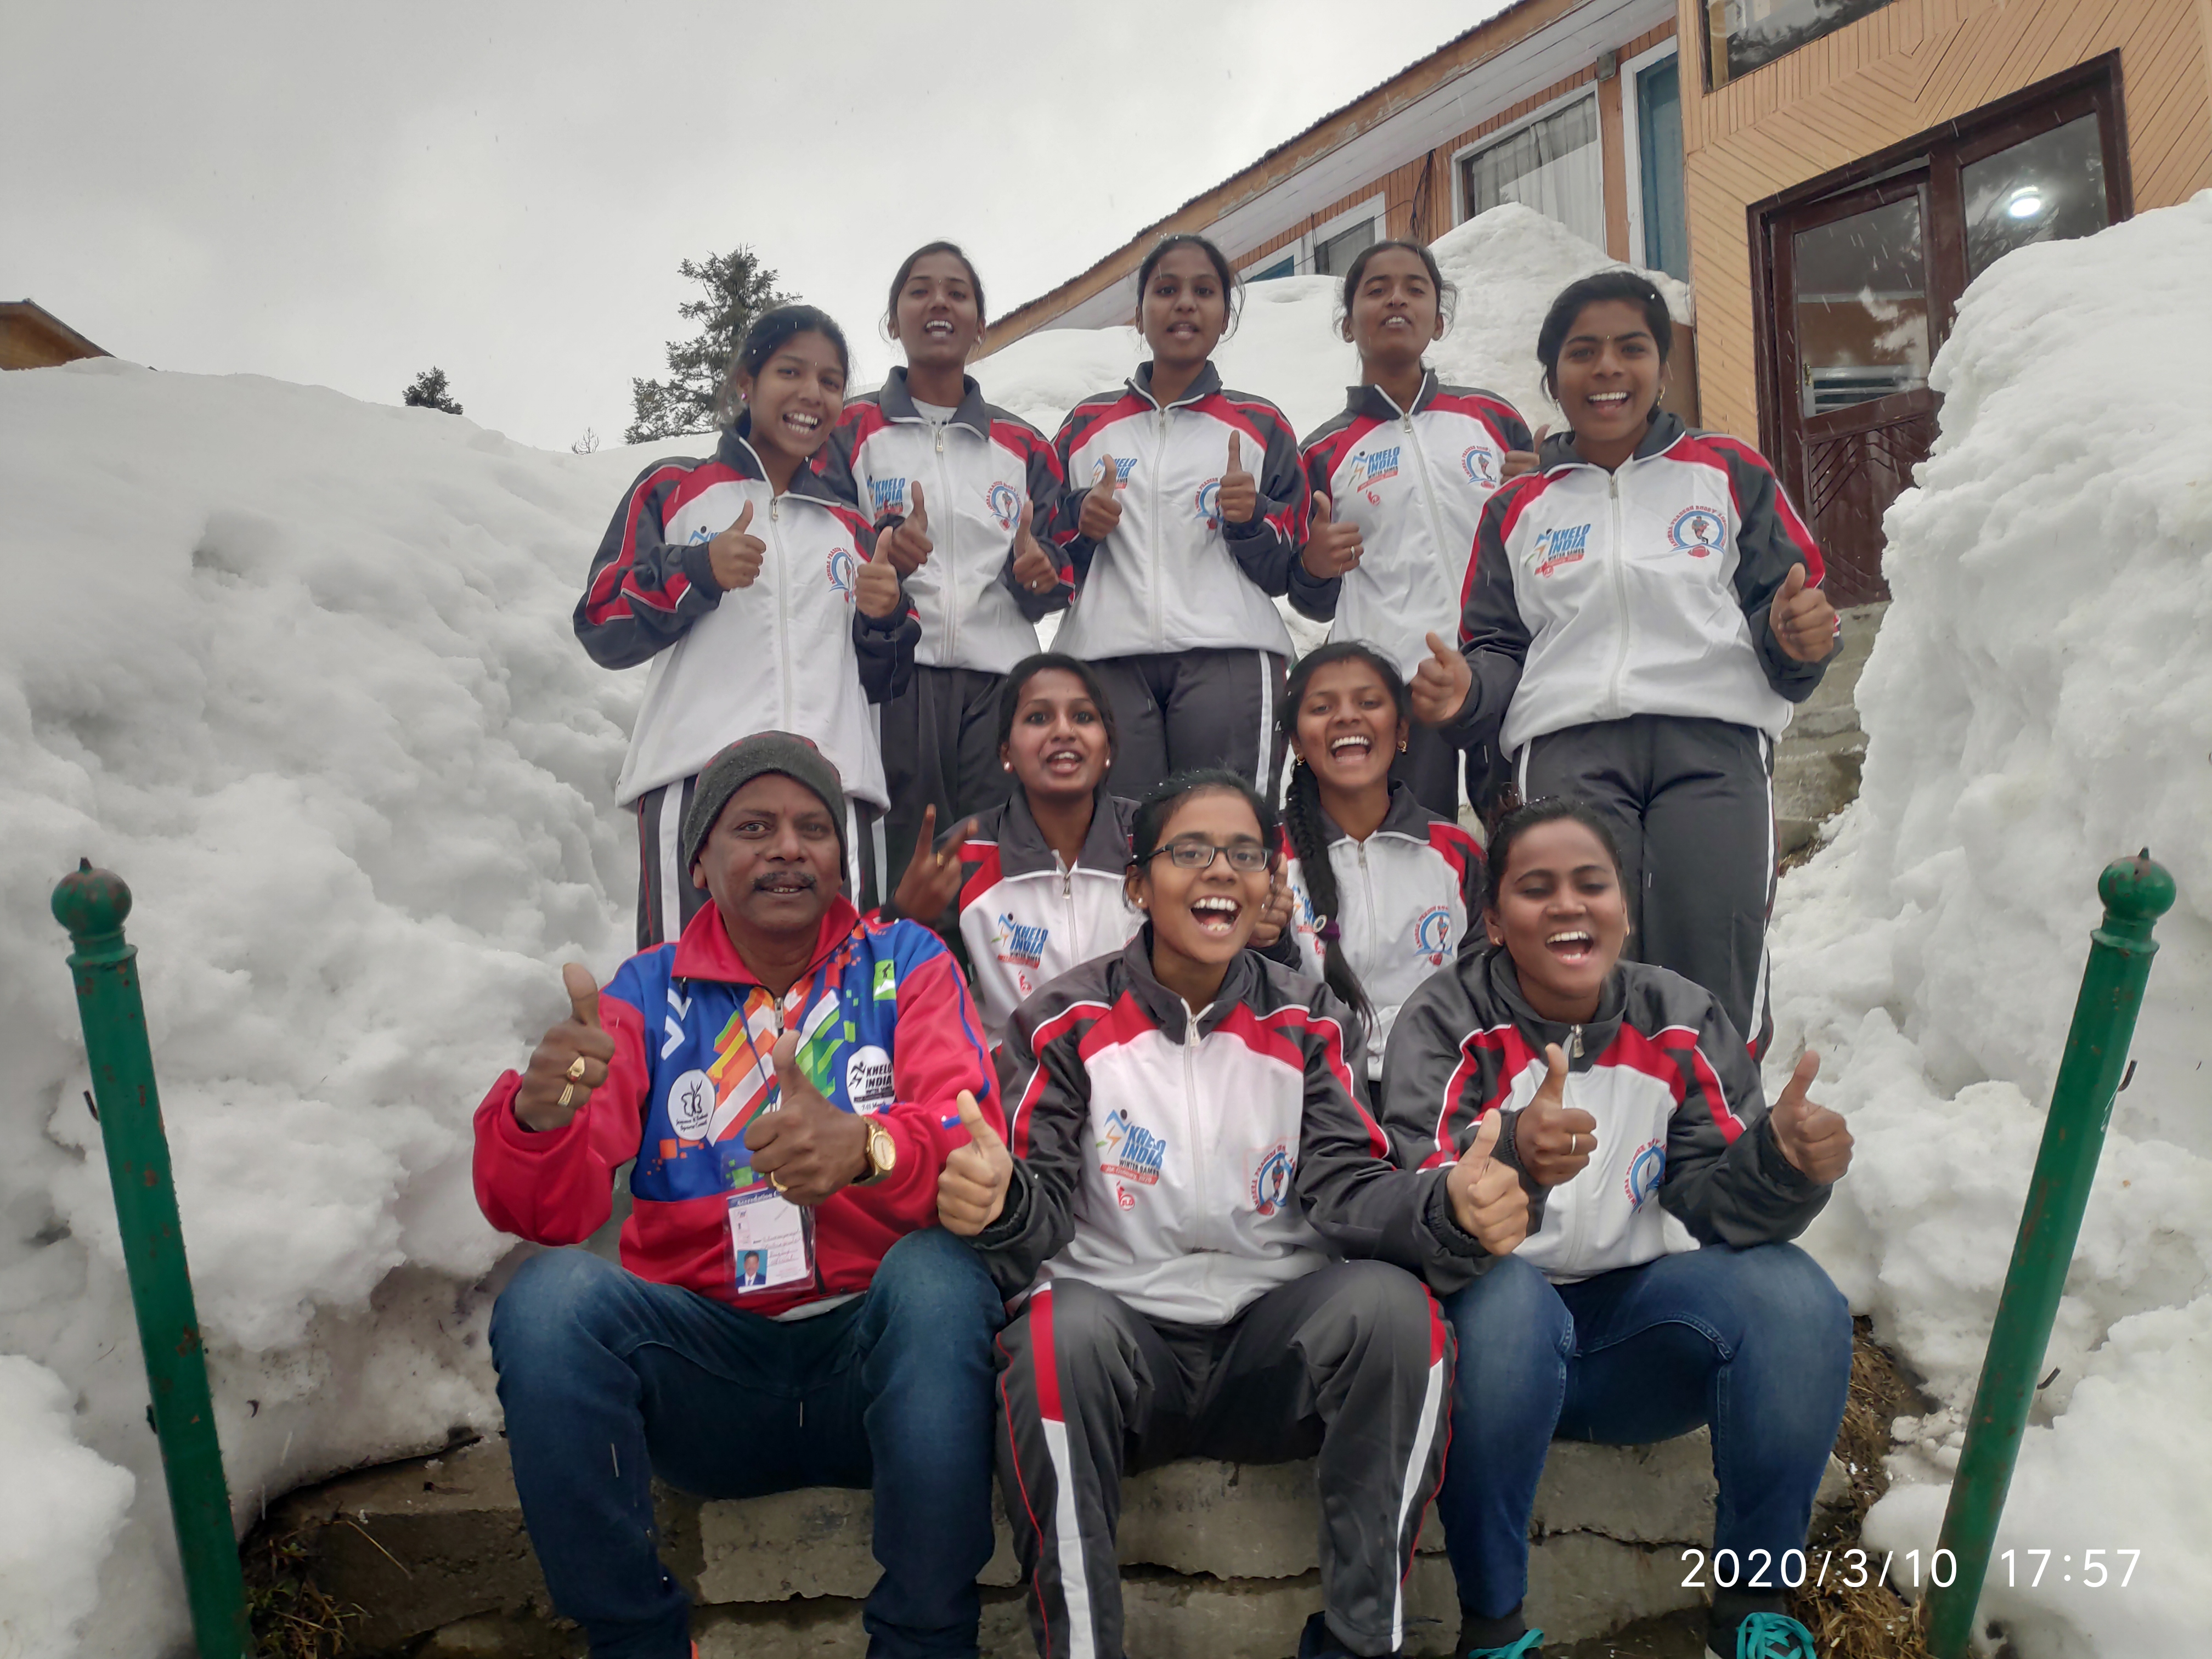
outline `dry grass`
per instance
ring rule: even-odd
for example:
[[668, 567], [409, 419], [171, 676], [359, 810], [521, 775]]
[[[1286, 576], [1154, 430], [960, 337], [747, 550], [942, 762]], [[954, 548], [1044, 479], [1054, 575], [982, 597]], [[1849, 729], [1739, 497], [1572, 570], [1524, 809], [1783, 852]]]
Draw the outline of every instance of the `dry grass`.
[[343, 1659], [350, 1650], [345, 1625], [363, 1616], [358, 1609], [337, 1602], [320, 1590], [313, 1580], [312, 1555], [300, 1533], [264, 1527], [251, 1534], [241, 1546], [241, 1559], [254, 1644], [252, 1659]]
[[[1848, 1401], [1835, 1451], [1851, 1473], [1850, 1499], [1829, 1528], [1808, 1546], [1815, 1562], [1824, 1551], [1832, 1557], [1858, 1546], [1863, 1516], [1889, 1484], [1883, 1462], [1891, 1445], [1890, 1425], [1899, 1414], [1920, 1409], [1917, 1391], [1887, 1352], [1873, 1341], [1868, 1320], [1857, 1321]], [[1832, 1571], [1824, 1583], [1808, 1583], [1791, 1596], [1790, 1613], [1813, 1632], [1819, 1651], [1831, 1659], [1928, 1659], [1928, 1650], [1912, 1608], [1886, 1585], [1871, 1582], [1854, 1590]]]

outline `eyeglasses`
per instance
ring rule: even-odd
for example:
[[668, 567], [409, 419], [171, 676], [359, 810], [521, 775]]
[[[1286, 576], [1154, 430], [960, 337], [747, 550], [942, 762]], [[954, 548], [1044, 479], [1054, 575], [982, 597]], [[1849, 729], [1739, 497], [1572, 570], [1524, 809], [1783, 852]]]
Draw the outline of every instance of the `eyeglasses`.
[[1148, 858], [1166, 855], [1177, 868], [1200, 872], [1210, 868], [1218, 856], [1226, 857], [1231, 869], [1240, 873], [1256, 873], [1273, 867], [1273, 853], [1262, 844], [1246, 841], [1223, 847], [1200, 840], [1178, 840], [1156, 849]]

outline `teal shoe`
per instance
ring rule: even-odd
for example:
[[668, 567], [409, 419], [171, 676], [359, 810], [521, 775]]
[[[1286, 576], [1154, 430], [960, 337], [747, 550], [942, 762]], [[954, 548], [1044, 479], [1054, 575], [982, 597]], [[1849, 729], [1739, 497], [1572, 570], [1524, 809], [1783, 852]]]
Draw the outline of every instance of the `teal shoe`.
[[1782, 1614], [1762, 1611], [1749, 1613], [1738, 1626], [1734, 1652], [1724, 1656], [1708, 1647], [1709, 1659], [1818, 1659], [1811, 1632], [1798, 1621]]
[[1529, 1630], [1508, 1646], [1472, 1650], [1465, 1656], [1465, 1659], [1542, 1659], [1540, 1646], [1544, 1633], [1541, 1630]]

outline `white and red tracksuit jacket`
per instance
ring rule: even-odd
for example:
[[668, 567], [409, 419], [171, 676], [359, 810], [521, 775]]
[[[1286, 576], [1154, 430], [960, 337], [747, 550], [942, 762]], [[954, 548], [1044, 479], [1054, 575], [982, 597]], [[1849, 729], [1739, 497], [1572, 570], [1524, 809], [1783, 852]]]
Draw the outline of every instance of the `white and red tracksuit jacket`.
[[[1291, 637], [1271, 598], [1288, 594], [1295, 605], [1318, 602], [1319, 588], [1297, 560], [1307, 535], [1307, 489], [1292, 429], [1282, 411], [1264, 399], [1224, 389], [1210, 362], [1181, 398], [1163, 408], [1152, 395], [1149, 361], [1121, 387], [1086, 398], [1069, 412], [1054, 441], [1069, 487], [1054, 532], [1076, 572], [1077, 596], [1055, 641], [1056, 648], [1091, 660], [1194, 648], [1255, 649], [1289, 654]], [[1233, 432], [1241, 438], [1242, 465], [1254, 477], [1261, 501], [1251, 521], [1226, 525], [1217, 513], [1216, 496]], [[1103, 457], [1115, 459], [1121, 523], [1103, 544], [1079, 534], [1082, 500], [1100, 483]]]
[[1505, 753], [1554, 731], [1644, 714], [1716, 719], [1778, 736], [1822, 678], [1824, 663], [1800, 663], [1784, 654], [1769, 628], [1767, 607], [1795, 565], [1805, 567], [1808, 585], [1820, 585], [1826, 569], [1814, 540], [1763, 457], [1735, 438], [1687, 429], [1676, 415], [1659, 410], [1632, 457], [1613, 472], [1579, 459], [1567, 433], [1547, 439], [1539, 469], [1500, 488], [1483, 511], [1463, 599], [1459, 641], [1475, 677], [1468, 702], [1447, 731], [1465, 747], [1500, 729]]
[[[884, 1252], [904, 1234], [935, 1224], [938, 1177], [947, 1152], [968, 1139], [957, 1120], [957, 1095], [969, 1090], [994, 1126], [1003, 1123], [993, 1071], [960, 970], [940, 939], [916, 922], [864, 920], [840, 896], [824, 916], [811, 968], [780, 1000], [763, 988], [732, 946], [715, 904], [702, 908], [679, 939], [629, 957], [600, 993], [600, 1018], [617, 1049], [608, 1078], [564, 1128], [532, 1133], [514, 1118], [518, 1073], [503, 1073], [475, 1112], [475, 1187], [481, 1210], [495, 1228], [544, 1245], [580, 1243], [610, 1218], [613, 1171], [631, 1159], [634, 1207], [621, 1232], [622, 1262], [630, 1272], [769, 1316], [866, 1289]], [[799, 1065], [837, 1108], [876, 1117], [898, 1148], [892, 1174], [873, 1185], [847, 1187], [813, 1210], [816, 1282], [802, 1289], [738, 1291], [730, 1201], [757, 1183], [742, 1136], [757, 1115], [776, 1108], [780, 1094], [770, 1053], [787, 1025], [801, 1034]]]
[[1758, 1068], [1711, 994], [1671, 970], [1635, 962], [1619, 963], [1603, 990], [1596, 1016], [1581, 1026], [1547, 1021], [1528, 1006], [1508, 952], [1487, 945], [1462, 953], [1450, 970], [1435, 975], [1401, 1008], [1383, 1067], [1384, 1117], [1399, 1160], [1408, 1168], [1448, 1168], [1472, 1141], [1484, 1115], [1504, 1113], [1496, 1156], [1518, 1169], [1515, 1125], [1547, 1075], [1545, 1048], [1556, 1042], [1569, 1057], [1565, 1102], [1595, 1116], [1596, 1147], [1587, 1167], [1560, 1186], [1534, 1190], [1535, 1226], [1515, 1253], [1558, 1282], [1571, 1282], [1714, 1243], [1741, 1247], [1796, 1237], [1826, 1204], [1831, 1188], [1806, 1178], [1784, 1157], [1769, 1123]]
[[[976, 816], [977, 830], [959, 844], [963, 884], [948, 916], [931, 920], [944, 935], [958, 938], [988, 1039], [997, 1045], [1015, 1008], [1041, 987], [1096, 957], [1117, 952], [1145, 920], [1124, 895], [1136, 803], [1109, 794], [1102, 786], [1095, 796], [1090, 831], [1073, 867], [1045, 841], [1018, 787], [1004, 804]], [[949, 836], [939, 849], [951, 850]]]
[[[1375, 1013], [1375, 1028], [1368, 1044], [1368, 1077], [1379, 1079], [1385, 1047], [1399, 1008], [1422, 982], [1451, 962], [1483, 902], [1485, 865], [1480, 846], [1468, 832], [1423, 807], [1404, 784], [1395, 784], [1382, 824], [1364, 842], [1355, 840], [1320, 814], [1340, 899], [1333, 921], [1340, 932], [1339, 949], [1359, 980]], [[1299, 970], [1318, 980], [1324, 974], [1324, 951], [1316, 914], [1287, 830], [1279, 842], [1294, 904], [1291, 923], [1270, 956], [1285, 961], [1284, 947], [1294, 953]]]
[[823, 481], [841, 498], [852, 500], [877, 526], [912, 512], [911, 485], [921, 482], [933, 552], [903, 582], [921, 627], [915, 656], [919, 664], [1003, 673], [1038, 648], [1034, 623], [1068, 604], [1074, 576], [1060, 552], [1060, 585], [1051, 593], [1036, 594], [1011, 578], [1016, 531], [1026, 515], [1041, 547], [1053, 554], [1049, 529], [1059, 511], [1063, 486], [1059, 456], [1044, 435], [1017, 416], [987, 404], [975, 380], [966, 379], [963, 400], [951, 419], [937, 426], [915, 410], [903, 367], [894, 367], [882, 389], [849, 399], [823, 454]]
[[1313, 494], [1328, 496], [1334, 520], [1360, 526], [1363, 556], [1358, 568], [1328, 584], [1306, 614], [1334, 622], [1330, 639], [1362, 639], [1384, 651], [1408, 678], [1428, 653], [1425, 640], [1429, 632], [1449, 640], [1457, 627], [1468, 565], [1482, 508], [1502, 483], [1505, 453], [1533, 448], [1531, 433], [1512, 404], [1488, 392], [1442, 384], [1430, 370], [1411, 409], [1401, 410], [1379, 386], [1348, 386], [1346, 408], [1310, 434], [1301, 446], [1306, 477]]
[[1480, 1246], [1452, 1219], [1442, 1172], [1400, 1170], [1390, 1162], [1387, 1138], [1364, 1103], [1364, 1063], [1357, 1024], [1325, 987], [1247, 950], [1233, 961], [1214, 1001], [1195, 1015], [1152, 974], [1149, 929], [1117, 953], [1092, 961], [1048, 985], [1018, 1008], [997, 1055], [1017, 1168], [1002, 1217], [975, 1240], [1002, 1290], [1014, 1295], [1042, 1274], [1078, 1278], [1114, 1293], [1147, 1318], [1182, 1324], [1225, 1324], [1267, 1290], [1304, 1275], [1336, 1255], [1390, 1260], [1447, 1291], [1469, 1280], [1480, 1264]]
[[[835, 498], [813, 471], [799, 469], [786, 495], [776, 496], [741, 425], [723, 434], [713, 460], [668, 459], [644, 469], [616, 512], [592, 563], [573, 625], [593, 660], [612, 669], [653, 663], [616, 793], [624, 805], [657, 787], [695, 775], [726, 744], [763, 730], [787, 730], [812, 741], [836, 766], [847, 793], [880, 808], [889, 805], [872, 704], [887, 700], [909, 678], [918, 628], [908, 603], [881, 621], [865, 616], [854, 603], [854, 575], [872, 549], [872, 530], [857, 511]], [[748, 587], [724, 592], [712, 574], [708, 544], [750, 503], [750, 532], [767, 544], [761, 572]]]

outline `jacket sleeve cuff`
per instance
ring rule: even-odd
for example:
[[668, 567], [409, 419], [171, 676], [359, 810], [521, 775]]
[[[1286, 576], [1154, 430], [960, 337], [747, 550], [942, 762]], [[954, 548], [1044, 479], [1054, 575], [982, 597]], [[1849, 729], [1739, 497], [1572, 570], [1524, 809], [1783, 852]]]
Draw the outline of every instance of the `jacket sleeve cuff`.
[[1447, 1185], [1449, 1170], [1447, 1166], [1431, 1183], [1423, 1212], [1425, 1224], [1441, 1248], [1450, 1255], [1464, 1257], [1478, 1257], [1488, 1254], [1478, 1239], [1461, 1227], [1452, 1209]]
[[899, 602], [889, 614], [879, 618], [855, 608], [854, 613], [865, 630], [886, 636], [895, 635], [905, 625], [908, 614], [908, 603], [905, 589], [902, 585]]
[[988, 1250], [1004, 1248], [1018, 1239], [1027, 1229], [1033, 1198], [1033, 1179], [1025, 1165], [1017, 1161], [1012, 1168], [1012, 1176], [1000, 1218], [982, 1229], [971, 1241], [976, 1249]]
[[1756, 1155], [1759, 1174], [1777, 1188], [1793, 1197], [1803, 1198], [1822, 1189], [1823, 1183], [1816, 1182], [1790, 1163], [1778, 1144], [1771, 1114], [1760, 1119], [1751, 1133], [1757, 1138]]
[[692, 589], [704, 595], [708, 604], [718, 603], [723, 591], [713, 571], [709, 542], [702, 541], [687, 544], [682, 550], [680, 567]]

